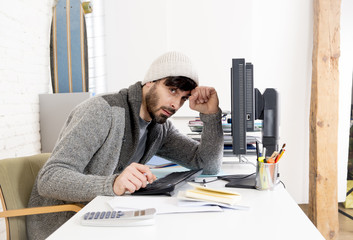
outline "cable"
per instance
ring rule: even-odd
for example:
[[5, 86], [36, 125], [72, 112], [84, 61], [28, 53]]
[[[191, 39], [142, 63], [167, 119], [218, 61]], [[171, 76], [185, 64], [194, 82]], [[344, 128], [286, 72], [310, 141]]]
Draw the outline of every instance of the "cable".
[[198, 181], [194, 180], [191, 182], [203, 184], [214, 182], [220, 180], [219, 178], [218, 180], [218, 176], [217, 178], [209, 181], [206, 181], [205, 177], [204, 179], [201, 180], [203, 181]]
[[[239, 163], [247, 163], [253, 165], [256, 169], [256, 164], [255, 164], [247, 159], [244, 155], [240, 155], [238, 156], [239, 160]], [[243, 158], [247, 161], [243, 161], [242, 159]]]
[[352, 220], [353, 220], [353, 216], [350, 215], [343, 211], [339, 209], [338, 208], [338, 212], [351, 219]]
[[228, 175], [216, 176], [216, 179], [213, 179], [208, 181], [207, 182], [205, 178], [200, 181], [193, 180], [192, 182], [203, 184], [214, 182], [220, 180], [227, 180], [229, 181], [231, 179], [244, 179], [249, 177], [255, 174], [255, 172], [247, 175], [236, 175], [238, 174], [232, 175]]
[[217, 178], [221, 180], [237, 179], [244, 179], [249, 177], [257, 173], [254, 173], [256, 172], [246, 175], [236, 175], [238, 174], [232, 175], [228, 175], [218, 176]]
[[284, 183], [280, 180], [280, 184], [281, 182], [283, 186], [286, 190], [286, 187]]
[[[338, 208], [338, 212], [349, 218], [353, 220], [353, 216], [352, 216], [349, 214], [339, 209]], [[350, 195], [353, 191], [353, 188], [351, 188], [348, 192], [347, 190], [346, 196]]]
[[353, 192], [353, 188], [352, 188], [346, 193], [346, 197], [347, 196], [351, 193]]

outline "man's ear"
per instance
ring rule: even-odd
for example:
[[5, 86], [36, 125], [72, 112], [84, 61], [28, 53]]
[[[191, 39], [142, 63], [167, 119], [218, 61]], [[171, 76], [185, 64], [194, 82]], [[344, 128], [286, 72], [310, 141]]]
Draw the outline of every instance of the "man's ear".
[[154, 82], [150, 81], [152, 82], [149, 82], [145, 83], [144, 87], [147, 89], [150, 89], [154, 84]]

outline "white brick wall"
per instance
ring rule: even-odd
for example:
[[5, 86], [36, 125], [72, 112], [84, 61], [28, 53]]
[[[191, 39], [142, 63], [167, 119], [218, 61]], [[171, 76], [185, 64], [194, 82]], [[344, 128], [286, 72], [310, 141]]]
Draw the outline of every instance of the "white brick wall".
[[[50, 65], [49, 52], [50, 28], [52, 13], [52, 6], [56, 0], [33, 0], [29, 1], [23, 0], [0, 0], [0, 114], [0, 159], [11, 157], [30, 155], [39, 153], [41, 149], [40, 143], [39, 124], [39, 101], [38, 94], [51, 92], [50, 85]], [[6, 239], [4, 222], [1, 218], [0, 225], [0, 240]]]

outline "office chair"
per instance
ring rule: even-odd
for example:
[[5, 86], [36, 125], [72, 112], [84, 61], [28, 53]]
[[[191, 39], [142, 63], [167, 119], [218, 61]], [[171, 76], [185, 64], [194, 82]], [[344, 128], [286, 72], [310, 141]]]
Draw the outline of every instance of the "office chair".
[[0, 212], [0, 218], [5, 218], [5, 222], [7, 235], [7, 239], [27, 239], [26, 223], [25, 216], [28, 215], [70, 211], [77, 212], [84, 206], [80, 205], [71, 204], [52, 206], [48, 206], [31, 208], [27, 208], [28, 201], [37, 175], [39, 171], [49, 157], [50, 153], [44, 153], [26, 157], [20, 157], [0, 160], [0, 198], [4, 212]]

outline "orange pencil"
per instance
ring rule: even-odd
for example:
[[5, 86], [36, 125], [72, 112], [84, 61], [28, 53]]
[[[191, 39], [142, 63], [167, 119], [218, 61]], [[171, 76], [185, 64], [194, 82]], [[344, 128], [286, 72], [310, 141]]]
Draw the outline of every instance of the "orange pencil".
[[267, 163], [275, 163], [275, 161], [277, 157], [279, 154], [277, 151], [274, 151], [272, 155], [271, 154], [270, 158], [267, 159]]
[[280, 159], [284, 153], [285, 151], [285, 149], [283, 149], [283, 150], [280, 155], [279, 155], [275, 161], [277, 163]]
[[267, 161], [267, 163], [275, 163], [275, 159], [273, 158], [268, 158]]

